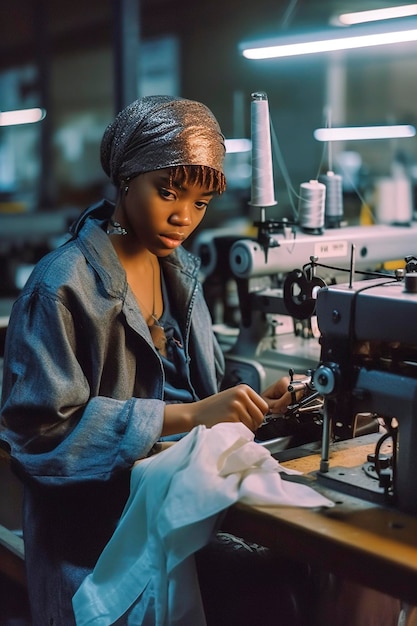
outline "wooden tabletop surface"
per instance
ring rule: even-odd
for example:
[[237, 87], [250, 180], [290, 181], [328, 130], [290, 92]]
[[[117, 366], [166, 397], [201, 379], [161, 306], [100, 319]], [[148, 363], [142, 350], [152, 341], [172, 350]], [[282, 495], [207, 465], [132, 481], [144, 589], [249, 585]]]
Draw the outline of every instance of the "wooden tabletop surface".
[[[291, 479], [308, 484], [335, 502], [334, 508], [305, 509], [300, 507], [274, 506], [254, 507], [238, 504], [230, 509], [221, 528], [235, 533], [247, 539], [272, 548], [286, 556], [323, 567], [334, 573], [400, 598], [413, 604], [417, 604], [417, 518], [390, 508], [325, 487], [318, 482], [316, 474], [320, 465], [320, 452], [316, 451], [306, 456], [282, 462], [284, 466], [304, 472], [302, 476]], [[365, 462], [368, 454], [375, 450], [375, 435], [367, 436], [331, 445], [330, 466], [354, 467]]]

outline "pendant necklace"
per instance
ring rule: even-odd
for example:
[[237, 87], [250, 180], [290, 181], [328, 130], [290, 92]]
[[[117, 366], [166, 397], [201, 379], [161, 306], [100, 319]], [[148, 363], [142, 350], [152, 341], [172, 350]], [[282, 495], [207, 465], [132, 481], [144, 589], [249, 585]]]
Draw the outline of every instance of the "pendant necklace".
[[[150, 325], [148, 320], [147, 323], [151, 336], [153, 342], [155, 347], [163, 356], [167, 356], [166, 350], [166, 346], [167, 340], [163, 326], [159, 322], [158, 318], [155, 314], [155, 302], [156, 298], [155, 291], [155, 272], [154, 265], [150, 259], [152, 270], [152, 285], [153, 289], [152, 308], [152, 312], [147, 318], [151, 317], [152, 322]], [[142, 308], [147, 312], [146, 308], [140, 303]]]

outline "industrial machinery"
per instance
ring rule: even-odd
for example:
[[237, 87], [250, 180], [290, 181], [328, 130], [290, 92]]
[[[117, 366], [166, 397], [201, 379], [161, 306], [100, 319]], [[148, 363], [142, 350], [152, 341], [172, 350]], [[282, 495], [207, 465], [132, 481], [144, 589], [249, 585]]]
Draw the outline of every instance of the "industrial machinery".
[[62, 243], [69, 237], [68, 230], [70, 225], [78, 216], [80, 211], [75, 208], [68, 208], [55, 211], [39, 211], [12, 213], [0, 212], [0, 271], [1, 275], [0, 288], [0, 316], [5, 315], [4, 309], [8, 314], [11, 307], [6, 299], [15, 298], [23, 286], [33, 266], [42, 256]]
[[[318, 236], [304, 233], [297, 226], [273, 225], [275, 232], [271, 233], [271, 223], [259, 223], [260, 234], [256, 240], [244, 239], [233, 242], [230, 251], [230, 266], [236, 280], [241, 318], [239, 332], [236, 342], [226, 354], [229, 369], [233, 369], [235, 379], [238, 378], [238, 360], [247, 361], [254, 360], [253, 368], [258, 370], [258, 387], [262, 387], [278, 376], [288, 373], [289, 366], [301, 372], [316, 366], [320, 353], [316, 323], [316, 299], [318, 291], [327, 284], [347, 281], [350, 270], [358, 278], [368, 278], [373, 275], [377, 275], [376, 268], [385, 261], [398, 259], [401, 267], [402, 260], [414, 251], [417, 232], [415, 224], [408, 227], [381, 225], [369, 227], [348, 227], [330, 230]], [[280, 324], [287, 331], [280, 332]], [[267, 228], [267, 245], [265, 234]]]
[[[415, 251], [417, 228], [415, 223], [403, 225], [343, 226], [340, 203], [335, 192], [335, 183], [341, 183], [331, 171], [324, 178], [326, 185], [316, 180], [301, 186], [299, 200], [299, 219], [293, 222], [286, 219], [279, 221], [266, 219], [266, 210], [275, 204], [271, 167], [268, 104], [266, 94], [257, 93], [252, 96], [252, 206], [259, 208], [259, 220], [254, 223], [257, 233], [254, 237], [243, 237], [238, 234], [217, 232], [204, 240], [203, 271], [206, 277], [217, 273], [221, 280], [235, 282], [238, 307], [238, 325], [234, 333], [218, 327], [218, 336], [224, 348], [226, 364], [225, 386], [246, 382], [259, 392], [271, 383], [292, 371], [310, 376], [314, 374], [310, 391], [314, 398], [323, 393], [323, 384], [316, 385], [324, 376], [324, 361], [332, 363], [332, 347], [327, 348], [328, 325], [334, 325], [338, 342], [340, 363], [337, 372], [351, 368], [349, 323], [339, 324], [332, 319], [333, 298], [341, 298], [344, 304], [343, 294], [363, 293], [364, 299], [373, 293], [365, 288], [376, 278], [378, 285], [391, 280], [396, 287], [385, 288], [390, 292], [403, 289], [389, 273], [379, 269], [387, 261], [398, 260], [399, 269], [405, 266], [405, 258], [411, 258]], [[303, 407], [296, 402], [284, 420], [273, 419], [261, 429], [263, 438], [292, 433], [288, 418], [293, 418], [297, 435], [301, 421], [307, 438], [322, 438], [322, 405], [308, 401]], [[332, 419], [333, 435], [348, 439], [360, 431], [352, 426], [359, 413], [378, 411], [374, 406], [356, 406], [352, 397], [342, 414], [343, 428], [335, 429], [340, 420]], [[384, 300], [379, 300], [372, 313], [380, 324], [387, 323]], [[351, 373], [345, 383], [338, 382], [338, 405], [344, 393], [349, 395], [353, 390]], [[325, 202], [327, 190], [335, 202]], [[402, 325], [403, 339], [410, 333]], [[303, 440], [293, 436], [290, 445]], [[369, 421], [374, 433], [375, 420], [371, 417]], [[352, 306], [362, 301], [352, 297]], [[332, 400], [326, 396], [326, 405], [332, 406]], [[314, 427], [310, 429], [304, 425], [310, 420]], [[367, 323], [372, 327], [372, 317], [367, 317]], [[355, 316], [349, 320], [353, 323], [359, 318]], [[365, 373], [365, 369], [361, 372], [360, 383]], [[361, 333], [361, 338], [366, 339], [366, 332]], [[417, 296], [407, 294], [413, 301]]]
[[[417, 272], [407, 270], [404, 276], [364, 281], [326, 287], [319, 291], [317, 299], [317, 314], [320, 331], [321, 357], [313, 377], [316, 390], [324, 397], [324, 417], [322, 459], [318, 475], [320, 481], [337, 489], [378, 502], [393, 505], [406, 512], [417, 514], [417, 462], [416, 458], [417, 440]], [[383, 422], [383, 433], [375, 448], [375, 454], [358, 468], [329, 468], [329, 445], [332, 437], [346, 438], [352, 435], [356, 415], [364, 411], [372, 413]], [[392, 451], [388, 454], [381, 454], [382, 444], [388, 439], [392, 440]], [[407, 269], [415, 266], [415, 259], [408, 260]]]
[[[317, 291], [326, 284], [347, 281], [348, 272], [373, 272], [386, 261], [399, 260], [400, 265], [406, 256], [414, 254], [417, 231], [417, 224], [397, 226], [383, 224], [371, 226], [343, 226], [340, 197], [337, 192], [341, 192], [339, 176], [329, 174], [324, 178], [329, 187], [317, 180], [301, 185], [298, 220], [271, 220], [266, 217], [267, 210], [275, 204], [271, 149], [270, 126], [267, 95], [263, 93], [254, 93], [251, 104], [252, 154], [252, 190], [250, 203], [255, 210], [259, 210], [259, 220], [253, 223], [254, 236], [246, 237], [230, 229], [205, 232], [196, 240], [194, 250], [202, 259], [202, 272], [206, 286], [215, 275], [223, 290], [221, 296], [226, 302], [228, 297], [226, 284], [231, 284], [237, 310], [234, 318], [236, 329], [216, 327], [226, 358], [226, 378], [231, 385], [244, 380], [259, 391], [282, 375], [287, 375], [290, 367], [301, 373], [315, 367], [320, 357], [319, 334], [316, 324], [315, 303]], [[225, 315], [226, 325], [232, 315]]]

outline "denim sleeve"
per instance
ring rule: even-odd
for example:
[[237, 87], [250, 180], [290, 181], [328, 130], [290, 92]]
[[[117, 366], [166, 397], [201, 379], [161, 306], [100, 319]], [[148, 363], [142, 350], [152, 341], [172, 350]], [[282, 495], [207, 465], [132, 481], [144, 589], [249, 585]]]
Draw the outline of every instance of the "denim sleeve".
[[[82, 336], [67, 308], [56, 298], [31, 294], [20, 298], [15, 305], [8, 328], [5, 356], [0, 437], [10, 448], [10, 453], [19, 470], [41, 483], [51, 485], [68, 484], [93, 480], [107, 480], [118, 471], [127, 469], [139, 458], [146, 456], [161, 433], [163, 423], [164, 401], [156, 399], [146, 399], [127, 397], [130, 381], [122, 382], [130, 376], [114, 371], [114, 381], [104, 382], [100, 381], [101, 371], [100, 350], [82, 345]], [[104, 386], [104, 393], [96, 395], [95, 390]]]

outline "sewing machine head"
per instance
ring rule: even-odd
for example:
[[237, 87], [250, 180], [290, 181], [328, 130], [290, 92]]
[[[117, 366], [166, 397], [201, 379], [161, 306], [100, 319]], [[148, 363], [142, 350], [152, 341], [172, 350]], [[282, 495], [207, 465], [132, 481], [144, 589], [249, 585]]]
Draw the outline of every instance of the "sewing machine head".
[[[417, 313], [417, 273], [411, 271], [402, 279], [380, 279], [355, 282], [351, 285], [337, 285], [321, 289], [318, 294], [316, 311], [320, 334], [321, 354], [320, 363], [315, 371], [314, 380], [316, 388], [325, 398], [325, 409], [334, 437], [351, 438], [356, 414], [370, 412], [382, 418], [388, 435], [393, 439], [392, 467], [389, 472], [381, 472], [379, 488], [385, 500], [405, 511], [417, 513], [417, 333], [416, 325]], [[326, 467], [322, 474], [329, 473]]]

